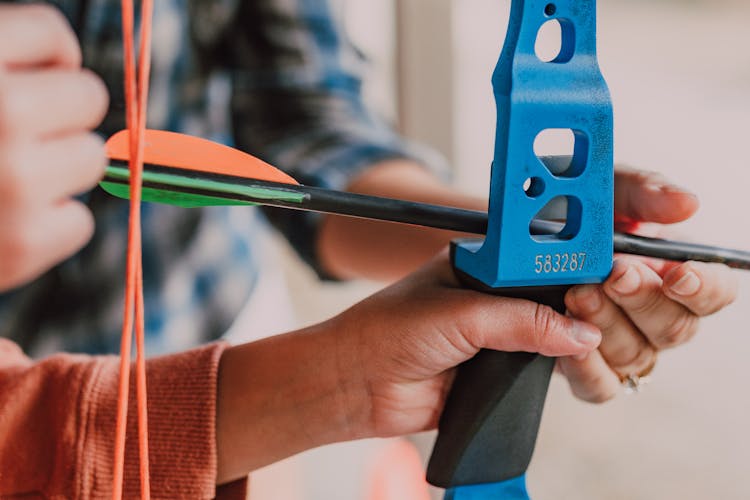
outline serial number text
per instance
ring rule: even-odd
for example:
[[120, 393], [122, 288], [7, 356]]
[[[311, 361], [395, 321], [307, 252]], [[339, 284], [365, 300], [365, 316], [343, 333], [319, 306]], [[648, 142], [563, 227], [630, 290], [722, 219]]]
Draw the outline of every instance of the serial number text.
[[571, 272], [583, 271], [587, 255], [586, 253], [581, 252], [579, 253], [569, 253], [555, 254], [537, 255], [535, 258], [535, 272], [538, 274], [564, 273]]

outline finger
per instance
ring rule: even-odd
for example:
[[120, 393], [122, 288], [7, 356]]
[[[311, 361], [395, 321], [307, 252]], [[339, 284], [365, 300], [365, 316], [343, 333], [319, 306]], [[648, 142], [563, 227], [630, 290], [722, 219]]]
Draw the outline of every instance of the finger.
[[[670, 261], [662, 259], [651, 258], [643, 257], [638, 257], [638, 260], [646, 265], [654, 271], [658, 275], [663, 278], [669, 271], [681, 264], [680, 262]], [[631, 256], [627, 257], [632, 259], [632, 256]]]
[[[39, 142], [26, 147], [25, 151], [11, 168], [4, 169], [0, 176], [3, 185], [0, 192], [13, 191], [20, 205], [36, 205], [57, 202], [89, 190], [102, 178], [107, 162], [107, 157], [103, 141], [98, 135], [91, 133], [80, 133], [62, 138]], [[13, 200], [13, 194], [6, 195], [6, 200]]]
[[619, 168], [615, 174], [615, 212], [620, 216], [636, 221], [655, 222], [664, 224], [680, 222], [691, 216], [698, 210], [699, 202], [696, 196], [688, 191], [672, 184], [659, 174], [631, 169]]
[[82, 204], [72, 199], [45, 210], [26, 214], [12, 222], [2, 221], [4, 230], [0, 234], [0, 247], [3, 251], [3, 259], [0, 259], [0, 289], [6, 290], [35, 279], [54, 265], [71, 256], [87, 242], [93, 233], [94, 223], [90, 211]]
[[0, 4], [0, 32], [3, 42], [0, 46], [0, 65], [9, 66], [24, 66], [55, 65], [66, 68], [78, 68], [81, 64], [81, 51], [75, 35], [69, 24], [59, 10], [50, 6], [40, 5], [16, 5]]
[[610, 368], [598, 350], [592, 352], [586, 356], [578, 359], [571, 357], [562, 358], [557, 362], [561, 372], [565, 375], [569, 382], [571, 390], [575, 396], [585, 401], [593, 403], [602, 403], [613, 399], [617, 394], [620, 388], [619, 378]]
[[555, 357], [582, 354], [589, 352], [597, 347], [601, 340], [601, 332], [594, 326], [560, 314], [549, 307], [525, 300], [489, 295], [461, 287], [448, 258], [448, 252], [443, 252], [402, 284], [408, 283], [414, 287], [414, 293], [427, 287], [437, 287], [443, 291], [435, 298], [441, 305], [439, 311], [451, 317], [444, 319], [444, 324], [454, 324], [457, 328], [446, 333], [446, 339], [453, 347], [460, 346], [459, 351], [466, 354], [472, 354], [482, 348], [511, 352], [533, 352]]
[[476, 347], [509, 352], [533, 352], [555, 357], [583, 354], [595, 349], [601, 341], [601, 332], [592, 325], [558, 313], [549, 307], [525, 300], [498, 297], [465, 290], [461, 306], [445, 310], [457, 323], [470, 344]]
[[670, 299], [662, 291], [663, 283], [661, 278], [650, 268], [637, 260], [618, 259], [615, 263], [611, 276], [604, 284], [603, 289], [607, 296], [620, 307], [642, 334], [658, 349], [670, 348], [683, 343], [690, 339], [697, 332], [699, 318], [684, 306]]
[[90, 71], [44, 70], [7, 74], [0, 84], [0, 132], [12, 136], [47, 137], [93, 129], [101, 122], [107, 110], [108, 104], [108, 96], [106, 88], [101, 80]]
[[674, 301], [681, 304], [698, 316], [706, 316], [719, 311], [736, 300], [738, 291], [738, 278], [727, 266], [720, 264], [713, 264], [693, 262], [688, 262], [681, 265], [674, 267], [665, 274], [663, 288], [665, 295]]
[[638, 330], [631, 321], [617, 305], [603, 293], [600, 286], [594, 285], [586, 285], [572, 288], [566, 295], [566, 306], [570, 314], [579, 319], [597, 326], [602, 331], [602, 341], [598, 349], [609, 366], [618, 374], [623, 376], [640, 373], [646, 369], [652, 362], [655, 355], [655, 349], [650, 343]]

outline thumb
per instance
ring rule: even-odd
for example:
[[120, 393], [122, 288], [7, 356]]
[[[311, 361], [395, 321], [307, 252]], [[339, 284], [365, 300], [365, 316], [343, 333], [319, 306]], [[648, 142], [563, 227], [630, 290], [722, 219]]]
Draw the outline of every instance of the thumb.
[[477, 347], [509, 352], [532, 352], [554, 357], [583, 355], [596, 349], [601, 341], [601, 331], [591, 324], [560, 314], [550, 307], [525, 300], [487, 296], [480, 298], [482, 313], [473, 315], [471, 320], [472, 326], [467, 332], [468, 340]]

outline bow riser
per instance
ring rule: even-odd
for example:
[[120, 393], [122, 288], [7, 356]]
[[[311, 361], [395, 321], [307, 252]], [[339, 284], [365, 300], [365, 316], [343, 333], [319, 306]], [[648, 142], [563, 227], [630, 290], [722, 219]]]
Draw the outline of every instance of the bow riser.
[[[531, 300], [564, 312], [564, 293], [570, 285], [602, 282], [610, 273], [613, 260], [613, 200], [612, 109], [609, 93], [596, 61], [596, 0], [513, 0], [505, 44], [493, 77], [497, 114], [496, 146], [491, 176], [488, 231], [485, 240], [455, 242], [452, 255], [454, 267], [467, 285], [490, 293]], [[460, 367], [439, 424], [439, 434], [428, 468], [428, 480], [435, 485], [449, 489], [446, 498], [509, 500], [529, 498], [525, 490], [503, 487], [525, 473], [531, 459], [554, 360], [536, 354], [484, 351]], [[543, 133], [562, 129], [569, 131], [574, 138], [573, 155], [555, 162], [546, 161], [535, 153], [535, 142]], [[539, 236], [531, 230], [532, 221], [557, 200], [565, 200], [564, 227], [556, 234]], [[559, 23], [561, 30], [560, 54], [544, 62], [536, 53], [537, 40], [545, 23]], [[553, 163], [565, 164], [560, 170]]]

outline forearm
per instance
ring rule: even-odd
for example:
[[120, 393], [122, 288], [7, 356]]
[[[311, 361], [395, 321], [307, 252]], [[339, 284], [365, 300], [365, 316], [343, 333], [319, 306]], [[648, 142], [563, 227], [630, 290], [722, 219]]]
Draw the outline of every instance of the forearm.
[[[210, 498], [219, 493], [214, 486], [246, 477], [249, 472], [297, 453], [328, 443], [365, 437], [369, 434], [368, 405], [351, 335], [340, 335], [345, 329], [333, 320], [307, 329], [227, 349], [225, 344], [216, 344], [147, 361], [151, 471], [154, 497]], [[0, 496], [44, 491], [52, 496], [85, 497], [111, 495], [111, 478], [119, 364], [117, 358], [61, 355], [36, 363], [24, 356], [17, 346], [0, 338], [0, 464], [5, 474], [0, 476]], [[125, 495], [135, 496], [140, 484], [134, 384], [131, 384], [127, 447], [125, 461]]]
[[[0, 338], [0, 471], [0, 497], [36, 494], [65, 498], [97, 498], [111, 496], [119, 363], [116, 357], [95, 357], [61, 354], [36, 362], [25, 357], [17, 346]], [[216, 376], [223, 344], [213, 344], [179, 354], [152, 359], [147, 362], [151, 468], [153, 497], [208, 498], [215, 496], [215, 410]], [[124, 497], [136, 497], [140, 488], [135, 399], [135, 384], [131, 384], [125, 463]]]
[[218, 461], [217, 484], [221, 484], [244, 476], [251, 471], [306, 450], [326, 444], [365, 437], [366, 431], [367, 399], [362, 397], [361, 384], [356, 378], [340, 376], [357, 372], [353, 368], [357, 361], [351, 356], [341, 356], [342, 346], [334, 340], [334, 322], [330, 321], [300, 331], [274, 337], [229, 349], [224, 354], [220, 363], [217, 400], [217, 449]]
[[[326, 216], [321, 226], [318, 241], [318, 255], [324, 268], [333, 275], [340, 278], [365, 278], [383, 281], [391, 281], [402, 277], [426, 262], [456, 237], [467, 236], [460, 233], [408, 225], [336, 216]], [[477, 210], [486, 210], [486, 201], [458, 193], [423, 167], [412, 161], [399, 159], [379, 163], [356, 178], [347, 189], [353, 192]]]

